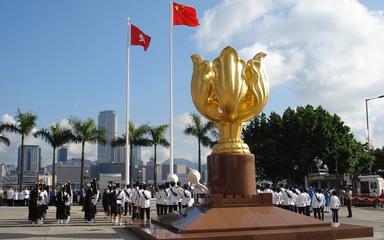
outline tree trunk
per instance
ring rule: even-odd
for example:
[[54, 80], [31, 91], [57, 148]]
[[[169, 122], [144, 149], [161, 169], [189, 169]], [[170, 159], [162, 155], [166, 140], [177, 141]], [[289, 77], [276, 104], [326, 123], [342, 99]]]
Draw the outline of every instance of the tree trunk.
[[23, 184], [24, 168], [24, 135], [22, 135], [21, 144], [20, 154], [19, 171], [19, 191], [22, 192]]
[[201, 166], [201, 147], [200, 138], [198, 138], [198, 170], [202, 177]]
[[84, 151], [85, 143], [86, 142], [82, 141], [82, 146], [81, 161], [81, 167], [80, 182], [80, 189], [83, 190], [83, 186], [84, 174]]
[[157, 145], [154, 145], [154, 187], [158, 186], [157, 185], [157, 167], [156, 169], [157, 161]]
[[56, 164], [55, 160], [56, 152], [56, 147], [53, 147], [53, 157], [52, 172], [52, 192], [54, 192], [56, 181], [55, 182], [56, 170]]
[[129, 176], [130, 180], [129, 180], [132, 185], [133, 183], [133, 164], [131, 163], [133, 163], [132, 159], [133, 161], [132, 156], [133, 156], [132, 153], [133, 145], [131, 144], [129, 144], [130, 151], [129, 158], [130, 165], [129, 168]]

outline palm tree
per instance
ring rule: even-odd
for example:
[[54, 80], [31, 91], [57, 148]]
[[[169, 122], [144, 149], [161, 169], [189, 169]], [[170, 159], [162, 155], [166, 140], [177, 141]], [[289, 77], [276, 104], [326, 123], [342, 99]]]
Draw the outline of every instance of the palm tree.
[[55, 187], [56, 165], [55, 161], [56, 155], [56, 148], [57, 148], [73, 140], [75, 141], [74, 136], [69, 128], [62, 127], [57, 123], [56, 123], [49, 128], [51, 129], [42, 129], [34, 133], [34, 136], [37, 137], [39, 136], [51, 145], [53, 149], [52, 170], [52, 185], [53, 189]]
[[76, 118], [72, 117], [69, 121], [72, 127], [75, 142], [80, 143], [82, 147], [81, 160], [80, 186], [81, 189], [83, 189], [84, 171], [84, 153], [85, 143], [88, 142], [92, 144], [101, 143], [99, 144], [104, 144], [106, 143], [105, 134], [105, 130], [103, 129], [97, 129], [96, 124], [94, 119], [90, 119], [90, 118], [83, 121], [80, 120]]
[[156, 169], [157, 163], [157, 146], [159, 145], [164, 147], [168, 147], [170, 145], [166, 138], [164, 136], [166, 129], [167, 131], [168, 125], [160, 125], [158, 126], [150, 127], [149, 131], [150, 133], [151, 138], [150, 143], [151, 146], [154, 146], [154, 186], [158, 185], [157, 184], [157, 173]]
[[[129, 180], [132, 184], [133, 176], [132, 172], [133, 168], [133, 163], [132, 154], [133, 146], [150, 146], [150, 140], [144, 136], [149, 132], [149, 126], [146, 124], [141, 125], [136, 128], [134, 124], [135, 123], [129, 122], [129, 148], [130, 152], [129, 161], [130, 164], [129, 169], [129, 175], [130, 179]], [[123, 134], [123, 135], [114, 139], [111, 144], [112, 147], [123, 146], [127, 145], [126, 144], [126, 134]]]
[[198, 170], [201, 174], [201, 144], [205, 147], [212, 147], [215, 143], [215, 141], [211, 139], [208, 135], [208, 133], [215, 135], [214, 127], [214, 123], [210, 121], [203, 123], [200, 116], [196, 113], [190, 113], [189, 116], [191, 117], [192, 123], [187, 125], [185, 129], [184, 130], [184, 134], [197, 137], [198, 141]]
[[0, 126], [0, 132], [5, 131], [18, 134], [21, 135], [20, 157], [19, 168], [19, 189], [21, 192], [23, 187], [22, 187], [24, 172], [24, 138], [30, 134], [36, 125], [37, 116], [35, 114], [28, 112], [23, 113], [18, 109], [15, 119], [16, 119], [16, 123], [1, 123]]

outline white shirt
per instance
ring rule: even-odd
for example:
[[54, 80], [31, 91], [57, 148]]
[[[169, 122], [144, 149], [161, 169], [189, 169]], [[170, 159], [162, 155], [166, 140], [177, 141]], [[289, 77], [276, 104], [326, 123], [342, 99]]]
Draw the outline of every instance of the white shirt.
[[179, 201], [179, 195], [176, 187], [171, 187], [169, 190], [169, 205], [177, 205]]
[[147, 190], [141, 190], [141, 191], [140, 195], [141, 193], [140, 199], [141, 199], [140, 203], [140, 207], [143, 208], [149, 208], [150, 206], [150, 204], [151, 192]]
[[7, 191], [7, 199], [9, 200], [14, 199], [14, 190], [11, 189]]
[[92, 195], [92, 204], [95, 205], [96, 205], [99, 198], [99, 194], [100, 194], [98, 190], [97, 193]]
[[304, 192], [303, 192], [299, 194], [297, 198], [296, 205], [298, 207], [305, 207], [307, 204], [307, 194]]
[[29, 199], [30, 197], [30, 191], [28, 189], [24, 189], [26, 190], [23, 190], [24, 199]]
[[281, 198], [280, 200], [280, 194], [277, 192], [273, 192], [272, 197], [272, 201], [273, 205], [279, 205], [280, 203]]
[[182, 200], [181, 202], [182, 206], [189, 206], [191, 198], [191, 194], [188, 190], [184, 190], [183, 193]]
[[117, 189], [115, 190], [116, 194], [116, 203], [119, 204], [123, 204], [125, 201], [125, 193], [123, 189]]
[[305, 193], [307, 198], [306, 202], [306, 206], [311, 206], [311, 199], [309, 194], [307, 193]]
[[325, 206], [325, 195], [322, 193], [317, 194], [319, 195], [321, 200], [320, 204], [320, 208], [321, 207]]
[[321, 198], [320, 194], [316, 193], [314, 193], [312, 200], [312, 208], [319, 208], [321, 205]]
[[130, 188], [126, 189], [125, 188], [125, 193], [126, 197], [125, 202], [129, 202], [130, 204], [131, 201], [132, 189]]
[[68, 199], [65, 201], [65, 206], [70, 206], [72, 204], [73, 198], [72, 196], [74, 195], [72, 193], [71, 195], [66, 192], [64, 192], [64, 196]]
[[334, 195], [330, 198], [330, 208], [333, 209], [339, 209], [340, 205], [340, 201], [338, 197]]
[[284, 190], [282, 190], [283, 195], [282, 204], [283, 205], [291, 205], [291, 201], [292, 201], [291, 199], [293, 194], [290, 190], [286, 189]]

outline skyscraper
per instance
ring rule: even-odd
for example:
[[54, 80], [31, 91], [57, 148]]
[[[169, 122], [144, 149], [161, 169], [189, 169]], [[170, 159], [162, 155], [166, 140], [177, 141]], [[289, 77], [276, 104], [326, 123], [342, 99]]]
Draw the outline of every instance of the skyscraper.
[[64, 146], [65, 147], [60, 147], [57, 151], [57, 155], [58, 163], [63, 162], [67, 162], [68, 156], [68, 147]]
[[117, 136], [117, 112], [110, 110], [108, 111], [103, 111], [99, 113], [98, 120], [98, 129], [104, 129], [105, 131], [105, 135], [106, 143], [105, 145], [99, 144], [98, 145], [98, 162], [101, 163], [109, 163], [114, 162], [114, 151], [111, 145], [112, 140]]
[[[24, 172], [27, 173], [36, 173], [40, 171], [41, 165], [41, 148], [37, 145], [24, 145]], [[19, 145], [18, 152], [18, 166], [20, 166], [21, 154], [21, 148]]]

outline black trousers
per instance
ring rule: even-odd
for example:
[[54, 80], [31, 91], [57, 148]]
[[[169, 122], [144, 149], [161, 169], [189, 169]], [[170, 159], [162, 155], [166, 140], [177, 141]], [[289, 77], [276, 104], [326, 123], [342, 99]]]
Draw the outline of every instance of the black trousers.
[[160, 204], [156, 204], [157, 216], [158, 216], [162, 215], [162, 205]]
[[308, 204], [305, 208], [305, 214], [306, 216], [310, 216], [310, 207]]
[[320, 219], [324, 221], [324, 206], [323, 206], [321, 207], [320, 208]]
[[168, 205], [169, 211], [169, 213], [177, 211], [178, 205]]
[[125, 202], [124, 205], [124, 215], [127, 215], [128, 214], [128, 210], [130, 215], [131, 213], [131, 203], [127, 202]]
[[135, 218], [139, 219], [138, 206], [132, 205], [132, 220], [135, 220]]
[[331, 209], [332, 212], [333, 222], [337, 223], [338, 221], [338, 209]]
[[316, 218], [321, 219], [320, 212], [320, 208], [313, 208], [314, 214], [314, 218]]
[[345, 199], [345, 205], [347, 206], [348, 212], [348, 217], [352, 217], [352, 209], [351, 211], [352, 201], [349, 199]]
[[305, 207], [298, 207], [297, 210], [298, 208], [298, 213], [301, 214], [305, 215]]
[[144, 211], [146, 215], [146, 219], [149, 220], [150, 218], [150, 208], [140, 208], [140, 219], [143, 220], [144, 220]]

